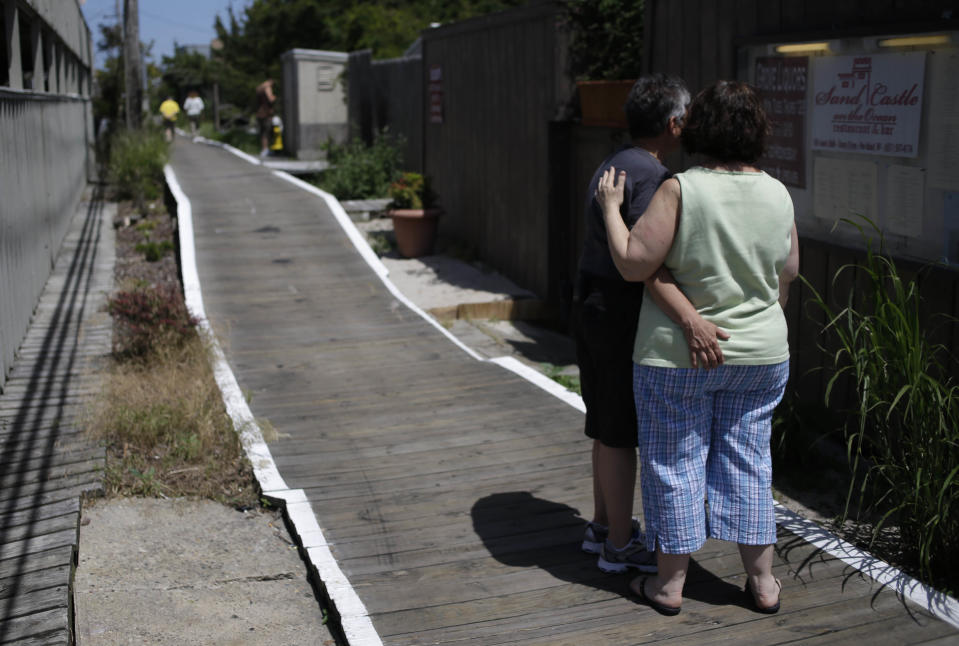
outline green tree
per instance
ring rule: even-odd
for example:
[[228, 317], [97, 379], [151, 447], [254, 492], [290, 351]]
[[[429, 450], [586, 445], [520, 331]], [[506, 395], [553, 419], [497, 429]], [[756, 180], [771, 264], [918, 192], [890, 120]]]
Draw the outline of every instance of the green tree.
[[151, 92], [151, 110], [155, 113], [161, 101], [170, 96], [182, 104], [190, 90], [198, 90], [207, 102], [212, 100], [212, 87], [215, 76], [214, 63], [202, 54], [178, 49], [172, 57], [164, 56], [160, 65], [156, 72], [158, 82], [155, 91]]
[[253, 107], [255, 86], [265, 78], [280, 79], [282, 53], [294, 48], [304, 48], [346, 52], [371, 48], [374, 58], [387, 58], [401, 55], [430, 24], [452, 22], [520, 5], [523, 0], [370, 0], [358, 2], [346, 0], [255, 0], [240, 15], [228, 10], [225, 16], [217, 16], [214, 27], [224, 48], [216, 55], [215, 68], [223, 101], [249, 109]]
[[644, 1], [640, 0], [568, 0], [566, 19], [571, 38], [570, 47], [570, 64], [572, 75], [579, 79], [632, 79], [640, 76], [643, 38]]

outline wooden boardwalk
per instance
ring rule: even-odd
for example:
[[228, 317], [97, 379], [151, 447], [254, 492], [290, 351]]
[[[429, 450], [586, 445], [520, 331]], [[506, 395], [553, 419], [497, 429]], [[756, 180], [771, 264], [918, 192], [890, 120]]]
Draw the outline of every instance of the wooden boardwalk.
[[735, 546], [711, 540], [693, 559], [682, 615], [668, 619], [623, 597], [628, 577], [603, 575], [578, 547], [591, 505], [589, 451], [579, 412], [497, 365], [475, 360], [397, 301], [363, 262], [320, 199], [221, 150], [179, 140], [172, 163], [193, 210], [198, 267], [206, 309], [239, 382], [250, 395], [253, 414], [272, 423], [280, 437], [269, 446], [288, 487], [304, 489], [340, 565], [357, 592], [384, 644], [604, 644], [959, 643], [957, 631], [787, 532], [781, 532], [776, 569], [784, 584], [782, 613], [768, 617], [749, 610], [741, 589], [744, 579]]
[[81, 436], [76, 419], [85, 399], [98, 388], [95, 363], [109, 353], [111, 328], [109, 316], [104, 310], [105, 294], [112, 289], [114, 253], [112, 222], [100, 201], [92, 201], [75, 216], [0, 400], [0, 644], [73, 644], [71, 587], [78, 543], [80, 497], [83, 492], [99, 489], [105, 451]]

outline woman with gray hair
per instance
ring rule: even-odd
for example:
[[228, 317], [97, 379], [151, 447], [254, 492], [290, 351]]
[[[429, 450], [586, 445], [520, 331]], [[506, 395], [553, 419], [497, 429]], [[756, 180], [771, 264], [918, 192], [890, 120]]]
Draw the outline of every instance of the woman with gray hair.
[[[776, 531], [771, 485], [770, 437], [772, 412], [782, 397], [790, 368], [784, 311], [789, 282], [798, 275], [798, 246], [791, 199], [784, 186], [754, 165], [763, 151], [769, 125], [759, 99], [747, 84], [723, 80], [699, 93], [690, 106], [681, 139], [687, 153], [704, 155], [706, 161], [664, 182], [631, 231], [618, 216], [625, 175], [613, 168], [603, 174], [598, 184], [612, 259], [625, 280], [644, 281], [665, 266], [691, 303], [679, 320], [647, 300], [641, 310], [633, 351], [634, 379], [647, 549], [657, 551], [658, 575], [631, 581], [630, 591], [664, 615], [679, 614], [690, 554], [701, 548], [708, 536], [738, 543], [755, 610], [766, 614], [779, 611], [781, 583], [771, 574]], [[691, 361], [687, 347], [690, 332], [702, 319], [728, 332], [730, 338], [718, 342], [724, 362], [712, 371], [697, 370]]]

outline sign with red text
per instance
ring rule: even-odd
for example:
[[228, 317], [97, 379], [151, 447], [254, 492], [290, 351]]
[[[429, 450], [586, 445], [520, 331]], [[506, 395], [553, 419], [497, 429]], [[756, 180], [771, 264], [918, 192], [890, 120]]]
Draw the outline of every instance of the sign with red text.
[[820, 57], [813, 60], [814, 84], [811, 106], [812, 148], [818, 150], [910, 157], [917, 157], [922, 109], [925, 52], [912, 52], [901, 54], [892, 54]]
[[429, 70], [429, 81], [428, 85], [429, 101], [429, 123], [442, 124], [444, 120], [443, 103], [443, 78], [441, 65], [432, 65]]
[[808, 57], [758, 57], [756, 61], [754, 84], [773, 128], [767, 140], [766, 153], [759, 159], [759, 165], [764, 171], [788, 185], [805, 189], [805, 124], [808, 71]]

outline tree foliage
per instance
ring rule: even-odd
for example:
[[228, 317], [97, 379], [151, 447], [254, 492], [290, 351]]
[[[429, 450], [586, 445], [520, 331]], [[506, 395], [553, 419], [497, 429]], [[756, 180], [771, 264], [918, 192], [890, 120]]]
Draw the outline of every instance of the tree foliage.
[[230, 8], [224, 16], [217, 16], [214, 27], [223, 46], [215, 55], [212, 69], [221, 88], [222, 101], [247, 109], [253, 109], [255, 86], [267, 77], [281, 81], [281, 54], [291, 49], [300, 48], [347, 52], [370, 49], [374, 58], [389, 58], [399, 56], [415, 41], [421, 31], [434, 23], [447, 23], [520, 5], [523, 0], [370, 0], [358, 2], [351, 0], [256, 0], [238, 15]]
[[640, 0], [568, 0], [567, 5], [567, 24], [571, 38], [570, 46], [571, 72], [575, 77], [583, 79], [635, 79], [640, 75], [643, 39], [644, 2]]

